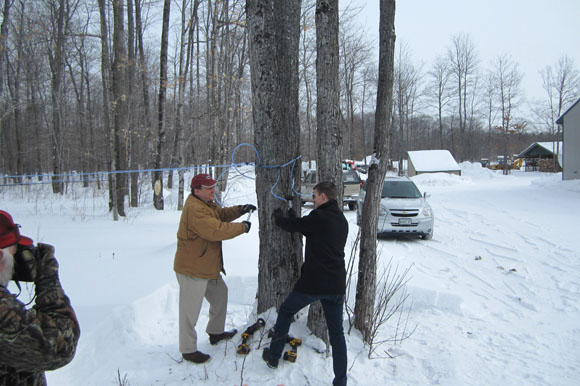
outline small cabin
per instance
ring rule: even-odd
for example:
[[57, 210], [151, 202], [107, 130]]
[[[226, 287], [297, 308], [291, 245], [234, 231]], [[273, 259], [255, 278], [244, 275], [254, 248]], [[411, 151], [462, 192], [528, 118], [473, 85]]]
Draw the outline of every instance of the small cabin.
[[428, 173], [436, 173], [441, 172], [459, 175], [461, 175], [461, 170], [455, 159], [448, 150], [421, 150], [417, 151], [408, 151], [408, 176], [413, 176]]

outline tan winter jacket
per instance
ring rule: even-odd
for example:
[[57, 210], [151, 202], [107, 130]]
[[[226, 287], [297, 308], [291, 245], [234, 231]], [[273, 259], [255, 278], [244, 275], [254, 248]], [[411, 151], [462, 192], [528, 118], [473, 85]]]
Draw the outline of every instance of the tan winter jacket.
[[220, 277], [220, 271], [224, 271], [222, 253], [222, 240], [231, 239], [245, 232], [245, 225], [241, 223], [230, 223], [241, 215], [239, 206], [223, 208], [214, 203], [206, 203], [193, 195], [189, 195], [183, 208], [177, 234], [177, 249], [174, 262], [174, 271], [181, 274], [207, 279], [216, 279]]

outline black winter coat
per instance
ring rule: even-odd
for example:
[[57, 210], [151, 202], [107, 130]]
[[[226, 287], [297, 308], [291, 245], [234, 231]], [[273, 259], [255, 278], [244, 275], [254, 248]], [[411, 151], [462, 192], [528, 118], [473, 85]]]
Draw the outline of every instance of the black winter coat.
[[306, 216], [301, 218], [276, 216], [276, 225], [289, 232], [299, 232], [306, 236], [305, 259], [301, 269], [301, 275], [294, 288], [295, 291], [315, 295], [344, 295], [346, 286], [345, 254], [344, 250], [348, 234], [348, 223], [336, 201], [330, 201], [313, 210]]

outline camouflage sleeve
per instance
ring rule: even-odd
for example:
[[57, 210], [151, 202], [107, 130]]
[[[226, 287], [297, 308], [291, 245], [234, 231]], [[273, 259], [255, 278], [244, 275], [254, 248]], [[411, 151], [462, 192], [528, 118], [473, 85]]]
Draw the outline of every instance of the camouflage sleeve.
[[[54, 247], [40, 243], [36, 251], [38, 264], [38, 276], [36, 280], [36, 299], [34, 308], [28, 309], [4, 288], [0, 295], [0, 357], [0, 363], [19, 371], [37, 371], [52, 370], [62, 367], [71, 361], [74, 356], [80, 333], [79, 325], [73, 309], [61, 286], [58, 275], [58, 264], [54, 256]], [[23, 253], [32, 253], [30, 250]]]

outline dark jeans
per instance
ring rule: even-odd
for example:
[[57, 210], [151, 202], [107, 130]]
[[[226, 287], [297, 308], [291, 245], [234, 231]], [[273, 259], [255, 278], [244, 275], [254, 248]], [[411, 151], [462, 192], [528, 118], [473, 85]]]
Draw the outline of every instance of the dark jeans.
[[274, 358], [280, 358], [286, 342], [288, 333], [293, 316], [303, 308], [317, 301], [320, 301], [323, 309], [329, 333], [330, 343], [332, 347], [333, 367], [335, 378], [332, 385], [339, 386], [345, 386], [347, 383], [347, 352], [343, 329], [343, 317], [344, 295], [310, 295], [295, 291], [292, 291], [281, 305], [278, 315], [270, 348], [270, 355]]

